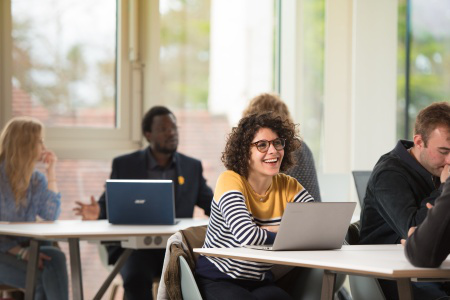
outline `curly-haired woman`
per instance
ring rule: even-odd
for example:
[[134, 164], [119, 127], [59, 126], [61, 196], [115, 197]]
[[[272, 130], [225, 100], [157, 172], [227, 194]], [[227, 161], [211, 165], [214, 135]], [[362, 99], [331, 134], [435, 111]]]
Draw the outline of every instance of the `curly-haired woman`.
[[[35, 119], [23, 117], [11, 119], [2, 132], [0, 138], [0, 221], [17, 222], [31, 222], [36, 221], [36, 215], [46, 220], [54, 220], [59, 216], [61, 203], [55, 176], [55, 167], [57, 159], [54, 153], [46, 149], [43, 142], [43, 125]], [[36, 290], [35, 299], [60, 300], [68, 299], [68, 282], [65, 255], [57, 248], [50, 246], [41, 246], [38, 261], [39, 272]], [[5, 284], [19, 288], [25, 288], [25, 283], [27, 264], [29, 239], [21, 237], [0, 236], [0, 284]], [[46, 176], [34, 169], [38, 160], [46, 164]]]
[[[282, 172], [297, 179], [313, 197], [316, 202], [321, 202], [320, 190], [313, 156], [311, 151], [307, 144], [302, 139], [301, 143], [301, 147], [294, 152], [294, 156], [296, 159], [296, 163], [290, 169]], [[271, 112], [283, 119], [287, 119], [291, 122], [293, 122], [288, 107], [277, 94], [269, 93], [263, 93], [253, 98], [243, 113], [243, 117], [255, 113]]]
[[[240, 247], [244, 245], [260, 245], [273, 243], [287, 202], [308, 202], [314, 200], [297, 180], [278, 172], [289, 169], [294, 163], [293, 152], [300, 146], [294, 124], [270, 113], [250, 115], [241, 119], [237, 127], [233, 128], [222, 156], [222, 160], [227, 170], [220, 175], [216, 184], [210, 220], [203, 248], [221, 247], [226, 248]], [[271, 271], [271, 264], [212, 257], [200, 256], [196, 266], [197, 282], [204, 299], [290, 299], [289, 295], [273, 283], [273, 275]]]

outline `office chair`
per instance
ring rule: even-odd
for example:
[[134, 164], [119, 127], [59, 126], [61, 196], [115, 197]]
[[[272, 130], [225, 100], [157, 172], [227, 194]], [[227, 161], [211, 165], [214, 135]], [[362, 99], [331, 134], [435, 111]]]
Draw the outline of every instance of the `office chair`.
[[357, 192], [359, 203], [362, 210], [364, 203], [364, 199], [366, 192], [368, 182], [371, 175], [372, 171], [352, 171]]
[[[299, 284], [294, 284], [295, 288], [291, 290], [292, 295], [294, 299], [316, 299], [320, 298], [322, 284], [323, 270], [305, 268], [299, 272], [299, 276], [295, 281]], [[179, 256], [178, 258], [180, 274], [180, 286], [183, 299], [202, 300], [201, 295], [192, 272], [192, 269], [187, 261], [183, 256]], [[202, 246], [206, 235], [206, 226], [200, 226], [196, 227], [192, 227], [181, 231], [185, 243], [189, 251], [185, 251], [188, 257], [192, 258], [195, 264], [199, 254], [193, 252], [192, 248], [198, 248]], [[345, 279], [345, 275], [339, 273], [336, 284], [336, 294], [343, 283]]]
[[[349, 275], [349, 278], [351, 294], [353, 300], [385, 300], [384, 295], [377, 279], [376, 278], [361, 276]], [[350, 225], [345, 239], [347, 243], [351, 245], [358, 244], [359, 240], [360, 228], [360, 220], [351, 224]]]
[[386, 300], [383, 293], [381, 288], [377, 279], [369, 277], [359, 276], [350, 275], [349, 278], [352, 297], [353, 300]]
[[202, 300], [202, 298], [194, 277], [188, 263], [183, 256], [179, 256], [180, 272], [180, 281], [182, 296], [184, 300]]

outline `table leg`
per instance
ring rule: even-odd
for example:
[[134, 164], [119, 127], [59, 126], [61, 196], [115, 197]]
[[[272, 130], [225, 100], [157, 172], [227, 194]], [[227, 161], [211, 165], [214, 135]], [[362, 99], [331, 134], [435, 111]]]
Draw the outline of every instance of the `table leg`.
[[27, 265], [26, 279], [26, 283], [25, 300], [30, 300], [34, 299], [34, 295], [38, 270], [39, 245], [39, 241], [31, 239], [30, 243], [29, 252], [29, 257]]
[[409, 278], [403, 278], [401, 279], [397, 279], [397, 282], [399, 297], [400, 300], [409, 300], [413, 299], [412, 294], [412, 289], [411, 282]]
[[321, 300], [333, 300], [336, 280], [336, 273], [331, 272], [327, 270], [324, 270], [323, 276], [322, 287], [321, 296]]
[[102, 285], [97, 293], [93, 299], [95, 300], [99, 299], [98, 300], [102, 299], [103, 296], [107, 289], [110, 285], [112, 281], [120, 270], [130, 255], [132, 253], [133, 249], [125, 249], [124, 251], [119, 258], [110, 274], [108, 276], [104, 283]]
[[70, 261], [71, 268], [72, 288], [73, 300], [83, 300], [82, 274], [79, 243], [79, 238], [69, 238], [68, 241], [69, 245]]

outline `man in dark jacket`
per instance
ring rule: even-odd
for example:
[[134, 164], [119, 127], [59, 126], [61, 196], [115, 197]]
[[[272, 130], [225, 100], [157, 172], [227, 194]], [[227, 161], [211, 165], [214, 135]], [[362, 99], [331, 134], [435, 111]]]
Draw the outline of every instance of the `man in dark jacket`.
[[[445, 102], [432, 104], [421, 111], [416, 119], [414, 138], [414, 142], [401, 140], [392, 151], [382, 156], [375, 166], [368, 184], [364, 201], [364, 206], [361, 212], [361, 223], [360, 244], [397, 244], [402, 239], [406, 238], [409, 228], [419, 224], [426, 218], [427, 210], [426, 202], [433, 204], [435, 199], [441, 194], [442, 190], [441, 182], [445, 182], [448, 176], [448, 170], [450, 163], [450, 105]], [[396, 286], [394, 282], [380, 280], [380, 284], [389, 299], [395, 298]]]
[[[171, 179], [175, 186], [175, 212], [177, 218], [192, 218], [195, 204], [200, 207], [209, 215], [213, 196], [212, 190], [208, 187], [202, 173], [203, 169], [200, 161], [177, 152], [178, 140], [178, 134], [175, 116], [166, 107], [157, 106], [152, 108], [147, 112], [142, 121], [142, 131], [149, 144], [148, 148], [118, 157], [113, 160], [110, 179]], [[127, 300], [142, 299], [152, 299], [152, 284], [155, 277], [161, 276], [162, 266], [164, 258], [164, 249], [144, 249], [133, 251], [120, 271], [124, 284], [125, 296]], [[74, 209], [77, 215], [81, 215], [85, 220], [106, 219], [105, 192], [98, 200], [98, 204], [92, 196], [90, 205], [77, 202], [78, 206]], [[119, 246], [109, 246], [108, 251], [110, 264], [114, 264], [124, 250]]]
[[406, 241], [405, 248], [405, 254], [407, 258], [414, 266], [421, 267], [435, 268], [440, 266], [450, 253], [450, 176], [446, 181], [441, 196], [437, 199], [433, 208], [429, 209], [427, 216], [421, 225], [417, 227]]

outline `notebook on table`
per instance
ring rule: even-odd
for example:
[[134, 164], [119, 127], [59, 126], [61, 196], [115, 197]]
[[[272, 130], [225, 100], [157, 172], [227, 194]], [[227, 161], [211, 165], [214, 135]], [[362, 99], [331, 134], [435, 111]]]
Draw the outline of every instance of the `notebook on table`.
[[273, 245], [245, 245], [246, 248], [265, 250], [328, 250], [341, 248], [351, 221], [354, 210], [356, 206], [356, 202], [309, 202], [307, 203], [288, 203], [285, 210]]
[[174, 189], [172, 180], [106, 180], [106, 204], [108, 221], [113, 224], [134, 225], [172, 225], [176, 223], [175, 218]]

